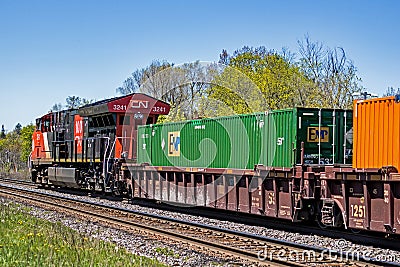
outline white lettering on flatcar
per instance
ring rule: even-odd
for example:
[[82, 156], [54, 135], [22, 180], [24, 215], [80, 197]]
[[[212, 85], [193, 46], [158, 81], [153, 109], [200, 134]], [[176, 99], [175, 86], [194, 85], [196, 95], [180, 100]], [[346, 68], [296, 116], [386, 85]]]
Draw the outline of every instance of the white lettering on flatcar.
[[353, 217], [364, 218], [366, 213], [365, 210], [366, 212], [365, 206], [361, 205], [354, 204], [356, 205], [351, 204], [351, 216]]

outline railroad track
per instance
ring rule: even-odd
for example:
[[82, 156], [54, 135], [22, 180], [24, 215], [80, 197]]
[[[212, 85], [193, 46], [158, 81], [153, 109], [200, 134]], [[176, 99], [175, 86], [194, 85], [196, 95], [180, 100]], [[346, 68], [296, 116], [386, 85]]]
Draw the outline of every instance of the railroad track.
[[49, 209], [62, 210], [67, 213], [73, 213], [91, 220], [95, 220], [122, 229], [134, 229], [180, 242], [186, 243], [204, 250], [221, 252], [228, 258], [235, 258], [249, 265], [272, 266], [375, 266], [383, 265], [390, 266], [387, 262], [381, 264], [377, 262], [372, 263], [373, 259], [362, 258], [355, 260], [347, 255], [342, 255], [338, 252], [327, 251], [320, 248], [302, 245], [271, 238], [218, 228], [212, 226], [178, 220], [172, 218], [138, 212], [79, 200], [42, 193], [26, 189], [17, 189], [4, 185], [0, 185], [0, 195], [3, 195]]
[[[343, 229], [325, 228], [316, 227], [315, 225], [303, 224], [293, 224], [292, 222], [285, 220], [276, 220], [270, 219], [260, 220], [260, 216], [253, 216], [250, 214], [241, 214], [237, 217], [232, 211], [219, 211], [207, 209], [187, 209], [163, 203], [157, 203], [139, 199], [133, 201], [140, 206], [169, 211], [216, 219], [217, 220], [226, 220], [226, 217], [232, 217], [232, 222], [264, 227], [297, 233], [312, 234], [336, 239], [341, 238], [359, 244], [374, 246], [387, 249], [398, 250], [398, 246], [399, 238], [387, 237], [381, 234], [376, 234], [363, 232], [359, 233], [354, 233]], [[38, 185], [27, 180], [20, 180], [0, 177], [0, 181], [10, 184], [16, 184], [34, 187], [38, 187]], [[86, 191], [79, 191], [72, 189], [65, 189], [47, 188], [48, 190], [74, 195], [86, 195], [91, 194]], [[121, 198], [103, 195], [102, 198], [103, 198], [113, 201], [121, 201]]]
[[22, 180], [10, 178], [1, 177], [0, 175], [0, 181], [3, 182], [10, 184], [29, 185], [27, 186], [37, 186], [37, 185], [33, 183], [29, 180]]

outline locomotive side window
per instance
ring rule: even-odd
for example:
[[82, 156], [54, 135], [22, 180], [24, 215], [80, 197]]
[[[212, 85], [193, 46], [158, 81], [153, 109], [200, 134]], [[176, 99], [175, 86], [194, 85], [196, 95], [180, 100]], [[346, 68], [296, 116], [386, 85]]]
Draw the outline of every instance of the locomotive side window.
[[44, 121], [44, 128], [45, 132], [51, 131], [50, 130], [50, 122], [51, 121], [48, 120]]
[[98, 128], [101, 124], [99, 121], [99, 117], [93, 117], [93, 127]]
[[115, 119], [113, 115], [114, 114], [105, 114], [105, 115], [89, 117], [88, 121], [90, 130], [91, 129], [95, 128], [99, 128], [113, 126], [115, 125]]
[[65, 124], [68, 126], [70, 123], [70, 118], [69, 113], [66, 113], [65, 116]]
[[36, 130], [40, 130], [41, 126], [41, 119], [37, 119], [36, 122]]
[[109, 114], [104, 117], [105, 126], [110, 126], [115, 125], [114, 119], [112, 114]]
[[40, 121], [39, 127], [42, 132], [51, 132], [52, 130], [52, 124], [51, 117], [47, 116], [43, 118]]
[[90, 128], [94, 127], [94, 124], [93, 119], [91, 116], [89, 119], [88, 117], [89, 127]]
[[149, 115], [146, 122], [147, 126], [149, 124], [154, 124], [155, 122], [155, 117], [150, 115]]
[[132, 116], [128, 115], [119, 115], [119, 125], [130, 125], [130, 117]]

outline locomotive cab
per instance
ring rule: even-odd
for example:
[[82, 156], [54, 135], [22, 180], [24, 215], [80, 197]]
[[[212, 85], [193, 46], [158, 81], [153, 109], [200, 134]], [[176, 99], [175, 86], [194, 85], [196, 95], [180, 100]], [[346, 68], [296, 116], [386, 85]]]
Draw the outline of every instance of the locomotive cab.
[[70, 118], [70, 115], [77, 111], [71, 109], [57, 112], [51, 112], [36, 119], [36, 126], [32, 138], [32, 150], [29, 161], [30, 165], [32, 181], [47, 184], [48, 182], [48, 168], [52, 166], [57, 159], [66, 158], [71, 154], [71, 148], [68, 147], [66, 141], [70, 138], [68, 135], [73, 123]]

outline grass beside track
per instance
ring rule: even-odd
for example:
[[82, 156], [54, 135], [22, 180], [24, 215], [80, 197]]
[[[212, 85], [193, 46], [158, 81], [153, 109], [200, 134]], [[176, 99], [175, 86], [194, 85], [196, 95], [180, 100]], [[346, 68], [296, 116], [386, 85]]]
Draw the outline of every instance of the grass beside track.
[[58, 266], [165, 266], [155, 260], [134, 255], [123, 249], [117, 247], [112, 243], [85, 236], [59, 223], [52, 223], [27, 214], [30, 209], [11, 202], [0, 202], [0, 266]]

